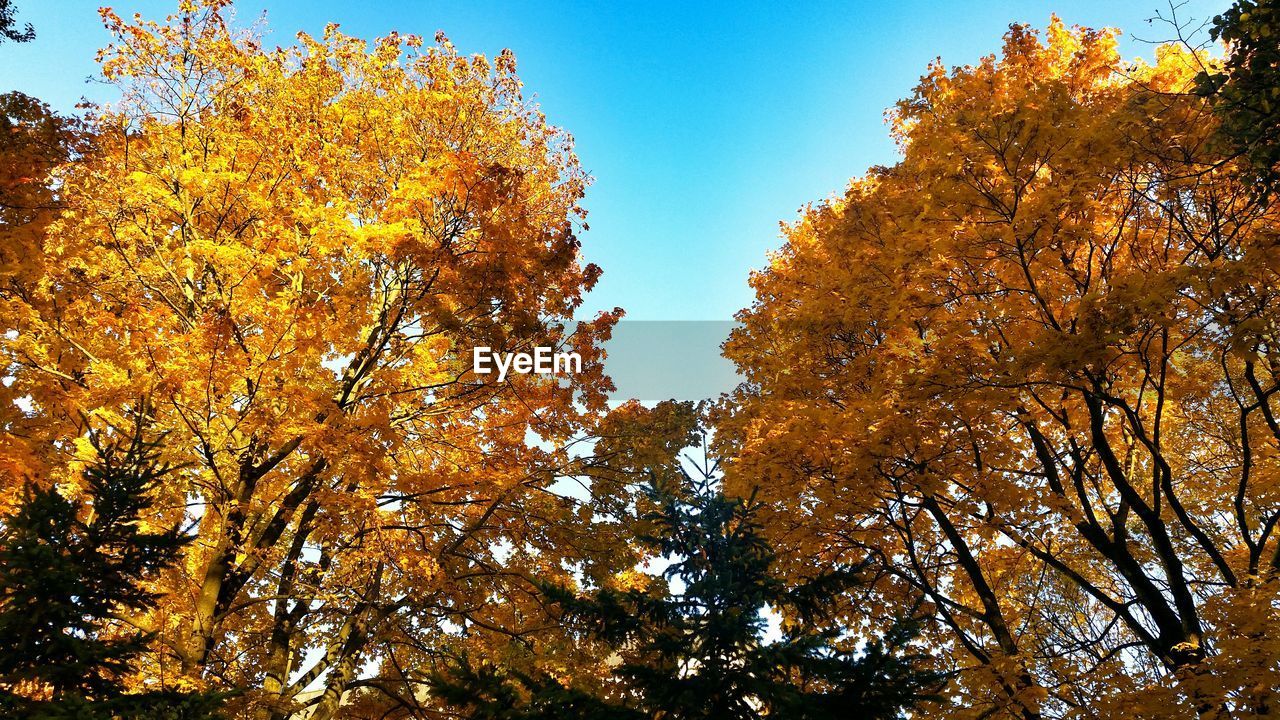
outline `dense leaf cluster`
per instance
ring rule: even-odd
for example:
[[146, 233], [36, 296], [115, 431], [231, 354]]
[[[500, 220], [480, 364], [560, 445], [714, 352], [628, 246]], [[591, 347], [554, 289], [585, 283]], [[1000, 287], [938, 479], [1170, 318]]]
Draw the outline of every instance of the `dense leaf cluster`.
[[1210, 33], [1213, 38], [1228, 43], [1229, 50], [1221, 69], [1200, 74], [1197, 89], [1213, 101], [1221, 122], [1220, 131], [1236, 152], [1245, 158], [1260, 191], [1270, 194], [1280, 180], [1280, 101], [1280, 3], [1275, 0], [1240, 0], [1214, 19]]

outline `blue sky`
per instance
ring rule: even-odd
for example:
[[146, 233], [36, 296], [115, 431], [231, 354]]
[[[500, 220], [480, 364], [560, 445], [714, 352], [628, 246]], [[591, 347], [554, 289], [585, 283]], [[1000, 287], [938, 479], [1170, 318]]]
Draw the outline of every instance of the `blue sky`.
[[[967, 64], [996, 49], [1010, 21], [1044, 26], [1054, 11], [1068, 23], [1121, 28], [1124, 54], [1151, 56], [1154, 48], [1141, 40], [1168, 39], [1171, 30], [1145, 21], [1170, 7], [1161, 0], [936, 3], [915, 1], [774, 3], [606, 2], [510, 2], [410, 0], [236, 0], [240, 20], [248, 24], [266, 10], [271, 44], [288, 44], [297, 30], [318, 33], [326, 22], [339, 22], [346, 33], [372, 38], [393, 30], [430, 37], [442, 29], [463, 53], [515, 50], [521, 77], [552, 122], [574, 133], [582, 163], [596, 179], [586, 198], [591, 230], [582, 237], [587, 258], [605, 268], [604, 278], [589, 299], [587, 310], [623, 306], [632, 320], [726, 320], [751, 301], [748, 272], [763, 265], [768, 250], [779, 245], [778, 222], [794, 218], [801, 205], [829, 196], [873, 164], [892, 164], [896, 154], [884, 124], [884, 110], [909, 93], [929, 61], [940, 55], [948, 65]], [[0, 45], [0, 91], [16, 89], [41, 98], [60, 110], [71, 110], [79, 98], [104, 99], [105, 88], [84, 81], [95, 72], [94, 53], [106, 40], [92, 0], [16, 0], [19, 21], [34, 23], [38, 39], [27, 45]], [[176, 8], [176, 0], [119, 0], [111, 3], [118, 13], [161, 17]], [[1189, 0], [1178, 9], [1180, 17], [1204, 20], [1228, 7], [1227, 0]]]

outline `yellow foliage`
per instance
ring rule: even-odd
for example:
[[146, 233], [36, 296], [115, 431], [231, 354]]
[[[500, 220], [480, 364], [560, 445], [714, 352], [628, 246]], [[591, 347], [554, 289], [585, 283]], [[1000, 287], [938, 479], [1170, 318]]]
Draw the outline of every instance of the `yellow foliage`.
[[1213, 146], [1214, 115], [1188, 88], [1205, 59], [1173, 46], [1161, 48], [1154, 65], [1121, 61], [1113, 32], [1068, 28], [1055, 18], [1045, 33], [1014, 26], [1000, 55], [950, 71], [936, 64], [892, 117], [902, 161], [854, 181], [843, 197], [806, 209], [765, 271], [751, 277], [756, 299], [726, 350], [749, 379], [717, 412], [717, 433], [732, 489], [770, 501], [774, 534], [801, 571], [816, 560], [876, 560], [882, 573], [863, 606], [900, 612], [922, 598], [933, 609], [927, 640], [945, 649], [939, 664], [956, 671], [956, 705], [936, 708], [937, 717], [1130, 718], [1248, 717], [1268, 713], [1279, 678], [1268, 627], [1280, 597], [1275, 405], [1280, 362], [1274, 327], [1280, 306], [1276, 211], [1258, 204]]
[[[258, 689], [234, 701], [237, 713], [311, 703], [315, 718], [331, 718], [357, 674], [372, 666], [407, 693], [402, 673], [426, 671], [421, 659], [458, 644], [483, 654], [489, 629], [517, 633], [546, 621], [527, 584], [529, 576], [563, 576], [566, 562], [614, 573], [634, 561], [615, 531], [601, 531], [546, 488], [574, 467], [566, 446], [591, 431], [605, 408], [599, 344], [621, 312], [605, 313], [570, 332], [566, 323], [600, 273], [579, 256], [580, 198], [588, 182], [567, 137], [522, 97], [513, 55], [463, 56], [446, 40], [392, 35], [368, 44], [328, 26], [319, 38], [300, 33], [296, 45], [273, 49], [225, 23], [230, 0], [187, 0], [164, 23], [101, 13], [114, 41], [99, 53], [102, 76], [121, 91], [119, 103], [90, 109], [83, 154], [32, 188], [57, 187], [62, 205], [23, 234], [20, 255], [0, 248], [6, 380], [0, 467], [69, 482], [86, 418], [123, 419], [146, 398], [168, 462], [185, 466], [165, 483], [155, 524], [191, 524], [197, 535], [153, 615], [137, 623], [158, 633], [156, 653], [142, 671], [173, 683], [215, 681]], [[583, 372], [568, 379], [516, 374], [502, 382], [470, 373], [470, 349], [478, 344], [509, 350], [568, 344], [584, 356]], [[25, 479], [7, 471], [0, 512]], [[330, 692], [305, 695], [314, 681]]]

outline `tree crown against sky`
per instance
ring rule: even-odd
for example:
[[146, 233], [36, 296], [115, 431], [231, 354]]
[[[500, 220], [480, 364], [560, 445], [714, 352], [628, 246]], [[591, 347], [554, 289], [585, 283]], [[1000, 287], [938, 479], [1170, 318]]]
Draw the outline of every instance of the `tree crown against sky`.
[[[462, 53], [515, 51], [529, 96], [545, 109], [551, 123], [572, 130], [583, 165], [598, 178], [584, 202], [591, 212], [591, 232], [584, 234], [586, 258], [609, 270], [585, 300], [588, 318], [598, 309], [627, 308], [629, 320], [728, 320], [752, 299], [743, 278], [765, 264], [767, 252], [778, 244], [778, 224], [806, 202], [824, 197], [869, 166], [896, 162], [895, 147], [884, 131], [883, 112], [913, 87], [927, 63], [939, 56], [949, 65], [969, 64], [1000, 48], [1000, 37], [1011, 21], [1043, 26], [1054, 11], [1070, 23], [1123, 29], [1118, 41], [1125, 56], [1152, 56], [1155, 41], [1172, 35], [1164, 26], [1145, 21], [1169, 5], [1164, 0], [977, 3], [853, 0], [785, 6], [775, 3], [691, 3], [663, 0], [641, 5], [564, 0], [557, 10], [503, 0], [433, 3], [402, 0], [357, 4], [339, 0], [236, 0], [239, 22], [265, 26], [267, 47], [292, 45], [299, 28], [317, 36], [326, 22], [336, 22], [347, 35], [374, 39], [395, 30], [427, 37], [443, 28]], [[17, 0], [20, 20], [33, 22], [41, 38], [34, 43], [4, 44], [6, 62], [0, 64], [0, 84], [42, 99], [59, 112], [71, 114], [82, 96], [97, 101], [113, 99], [114, 89], [84, 79], [97, 73], [93, 52], [111, 39], [92, 13], [97, 4]], [[107, 3], [123, 16], [161, 17], [175, 8], [176, 0], [119, 0]], [[1231, 0], [1180, 1], [1178, 17], [1199, 22], [1227, 9]]]
[[[36, 217], [4, 225], [0, 299], [6, 381], [0, 392], [0, 464], [14, 471], [0, 491], [0, 504], [12, 508], [27, 482], [58, 483], [78, 494], [76, 443], [89, 417], [120, 424], [137, 397], [151, 397], [155, 432], [167, 434], [162, 460], [189, 469], [165, 477], [155, 490], [155, 523], [196, 523], [172, 589], [138, 624], [157, 638], [141, 671], [256, 689], [232, 701], [278, 717], [308, 704], [315, 718], [333, 717], [368, 667], [376, 667], [388, 693], [414, 694], [404, 670], [445, 644], [484, 650], [487, 634], [520, 633], [545, 622], [522, 577], [532, 573], [607, 573], [633, 555], [614, 520], [597, 522], [548, 488], [578, 465], [569, 448], [597, 426], [605, 408], [598, 346], [619, 314], [565, 326], [600, 271], [579, 258], [580, 198], [587, 182], [567, 136], [524, 99], [512, 56], [463, 56], [446, 40], [393, 35], [369, 44], [330, 28], [285, 48], [266, 49], [251, 34], [228, 25], [228, 1], [186, 2], [163, 23], [102, 14], [115, 39], [100, 55], [103, 78], [120, 89], [120, 102], [86, 111], [75, 161], [56, 165]], [[470, 348], [478, 344], [509, 351], [544, 345], [578, 351], [585, 367], [566, 382], [525, 374], [498, 383], [469, 373]], [[27, 154], [48, 123], [20, 121], [24, 141], [5, 148]]]
[[1053, 24], [1042, 33], [1015, 25], [999, 55], [965, 68], [934, 67], [892, 117], [904, 158], [854, 181], [842, 197], [806, 209], [767, 269], [751, 278], [758, 297], [727, 349], [749, 380], [722, 409], [719, 426], [732, 491], [758, 491], [774, 512], [767, 524], [801, 566], [869, 555], [879, 560], [882, 581], [866, 597], [866, 607], [899, 607], [922, 594], [931, 602], [940, 666], [956, 670], [957, 717], [988, 712], [1004, 717], [1126, 717], [1265, 716], [1274, 705], [1277, 647], [1262, 631], [1277, 613], [1277, 452], [1280, 442], [1274, 418], [1277, 211], [1257, 197], [1219, 141], [1213, 106], [1195, 92], [1195, 78], [1211, 61], [1176, 44], [1160, 48], [1156, 65], [1122, 62], [1112, 33]]

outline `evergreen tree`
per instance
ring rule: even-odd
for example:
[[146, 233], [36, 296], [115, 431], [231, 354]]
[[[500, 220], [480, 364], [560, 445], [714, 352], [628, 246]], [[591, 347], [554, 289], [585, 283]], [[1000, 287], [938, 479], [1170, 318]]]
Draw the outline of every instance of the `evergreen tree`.
[[140, 585], [173, 561], [187, 540], [179, 531], [145, 532], [139, 524], [152, 508], [149, 492], [157, 480], [175, 469], [158, 461], [158, 444], [144, 440], [144, 424], [140, 419], [126, 438], [93, 431], [89, 436], [97, 457], [82, 473], [90, 503], [82, 508], [63, 497], [55, 488], [29, 488], [24, 504], [0, 527], [0, 712], [7, 718], [96, 720], [100, 719], [187, 720], [216, 717], [217, 696], [163, 691], [128, 693], [123, 681], [150, 638], [144, 632], [121, 632], [124, 617], [152, 608], [157, 597]]
[[[473, 720], [541, 720], [553, 718], [637, 718], [673, 720], [731, 720], [763, 717], [802, 720], [856, 717], [870, 720], [898, 718], [940, 684], [940, 675], [918, 669], [919, 658], [910, 648], [912, 625], [907, 621], [879, 640], [856, 650], [842, 640], [843, 629], [829, 618], [830, 601], [858, 582], [856, 568], [838, 568], [798, 587], [790, 587], [771, 572], [775, 557], [756, 520], [757, 503], [723, 496], [708, 474], [696, 480], [686, 475], [687, 493], [654, 486], [648, 494], [655, 508], [645, 517], [648, 530], [639, 538], [655, 557], [673, 559], [664, 573], [669, 582], [685, 585], [681, 593], [604, 589], [585, 596], [551, 584], [541, 590], [561, 608], [567, 625], [617, 648], [623, 661], [612, 673], [619, 690], [612, 698], [596, 698], [545, 677], [460, 662], [431, 680], [435, 696], [461, 709]], [[780, 640], [766, 642], [766, 607], [791, 619]]]

